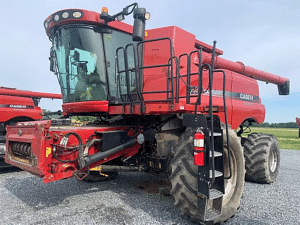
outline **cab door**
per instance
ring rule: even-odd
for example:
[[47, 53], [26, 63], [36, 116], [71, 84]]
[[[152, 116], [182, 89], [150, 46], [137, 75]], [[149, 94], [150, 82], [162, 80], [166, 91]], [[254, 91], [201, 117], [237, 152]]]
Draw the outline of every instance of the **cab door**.
[[[109, 96], [111, 97], [125, 100], [127, 98], [123, 96], [125, 96], [136, 90], [135, 57], [135, 45], [132, 40], [132, 36], [126, 33], [114, 30], [109, 33], [104, 33], [103, 35], [105, 50], [105, 54], [107, 69], [109, 88]], [[128, 74], [128, 78], [126, 77], [126, 73]]]

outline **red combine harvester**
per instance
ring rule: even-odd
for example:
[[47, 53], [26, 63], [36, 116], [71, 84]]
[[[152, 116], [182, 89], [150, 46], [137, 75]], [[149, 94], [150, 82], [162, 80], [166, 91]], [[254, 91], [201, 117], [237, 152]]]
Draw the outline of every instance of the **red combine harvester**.
[[[87, 10], [73, 9], [59, 11], [49, 16], [44, 23], [45, 30], [53, 45], [50, 52], [50, 68], [58, 77], [63, 97], [63, 112], [70, 116], [77, 115], [97, 116], [97, 120], [82, 127], [68, 126], [53, 126], [50, 121], [22, 122], [7, 128], [6, 162], [38, 176], [46, 183], [75, 176], [86, 181], [98, 181], [112, 178], [120, 171], [132, 171], [162, 173], [167, 174], [172, 185], [171, 195], [175, 197], [175, 205], [183, 214], [196, 220], [211, 223], [224, 221], [232, 217], [239, 206], [243, 191], [246, 165], [246, 178], [261, 183], [271, 183], [277, 178], [279, 163], [279, 146], [275, 137], [267, 134], [251, 134], [247, 139], [240, 136], [252, 122], [263, 123], [265, 115], [265, 107], [261, 103], [257, 80], [276, 84], [280, 95], [289, 95], [289, 80], [285, 78], [249, 67], [240, 62], [234, 62], [221, 58], [222, 51], [200, 41], [192, 34], [175, 26], [145, 30], [145, 22], [150, 17], [144, 8], [139, 8], [135, 3], [124, 8], [120, 13], [110, 16], [107, 8], [103, 8], [101, 14]], [[132, 12], [134, 17], [134, 26], [119, 22]], [[240, 128], [237, 133], [233, 129]]]
[[62, 99], [61, 94], [44, 93], [38, 92], [26, 91], [18, 90], [15, 88], [0, 87], [0, 168], [11, 167], [11, 165], [6, 164], [4, 161], [4, 155], [5, 153], [4, 148], [6, 140], [6, 125], [13, 125], [19, 122], [26, 121], [41, 120], [43, 116], [42, 113], [43, 113], [41, 109], [38, 105], [41, 98]]

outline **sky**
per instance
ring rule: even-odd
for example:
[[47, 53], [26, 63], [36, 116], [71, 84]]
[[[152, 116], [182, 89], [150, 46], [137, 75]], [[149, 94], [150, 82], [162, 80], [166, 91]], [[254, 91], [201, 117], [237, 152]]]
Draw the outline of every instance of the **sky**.
[[[300, 1], [272, 0], [228, 0], [224, 1], [218, 0], [187, 0], [183, 1], [177, 0], [146, 0], [138, 1], [140, 7], [146, 8], [151, 15], [151, 19], [147, 21], [146, 29], [175, 25], [196, 35], [196, 39], [212, 45], [213, 41], [217, 40], [217, 47], [225, 52], [222, 57], [234, 61], [240, 61], [249, 66], [288, 78], [291, 82], [290, 96], [279, 96], [276, 85], [259, 82], [261, 99], [267, 110], [265, 121], [270, 123], [289, 122], [295, 122], [295, 116], [300, 117], [300, 40]], [[73, 8], [84, 9], [99, 12], [103, 6], [108, 7], [110, 14], [118, 13], [126, 6], [134, 2], [126, 0], [74, 0], [70, 1], [64, 0], [0, 0], [0, 8], [1, 12], [0, 25], [0, 86], [13, 87], [24, 90], [57, 93], [61, 93], [56, 76], [49, 69], [49, 55], [51, 43], [45, 33], [43, 22], [49, 15], [59, 10]], [[53, 111], [61, 109], [62, 100], [55, 100], [41, 99], [41, 108]], [[132, 16], [128, 16], [124, 22], [133, 24]]]

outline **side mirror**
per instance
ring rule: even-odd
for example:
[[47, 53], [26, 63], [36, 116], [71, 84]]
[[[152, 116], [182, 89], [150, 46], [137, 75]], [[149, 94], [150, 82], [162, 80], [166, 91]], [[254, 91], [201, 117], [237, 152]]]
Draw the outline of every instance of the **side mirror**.
[[127, 15], [126, 16], [132, 13], [134, 9], [138, 7], [138, 4], [137, 3], [133, 3], [133, 4], [126, 6], [128, 7], [123, 8], [123, 15]]
[[145, 30], [145, 21], [149, 19], [150, 19], [150, 15], [146, 10], [145, 8], [138, 8], [138, 4], [136, 2], [132, 4], [127, 6], [120, 12], [112, 16], [109, 16], [107, 7], [103, 7], [101, 11], [100, 18], [104, 20], [106, 25], [110, 22], [115, 20], [116, 18], [119, 22], [120, 21], [124, 20], [125, 17], [133, 12], [134, 21], [133, 32], [133, 38], [132, 36], [133, 41], [142, 41], [144, 40]]
[[123, 15], [129, 15], [129, 6], [128, 6], [124, 8], [123, 9]]
[[109, 15], [107, 7], [103, 7], [101, 11], [100, 18], [104, 20], [106, 24], [112, 21], [115, 21], [116, 18], [119, 21], [121, 21], [125, 19], [125, 15], [126, 16], [132, 13], [135, 8], [136, 8], [138, 4], [137, 3], [133, 3], [133, 4], [127, 6], [120, 12], [112, 16]]
[[145, 30], [145, 19], [146, 9], [144, 8], [136, 8], [133, 13], [134, 20], [133, 33], [133, 38], [132, 36], [133, 41], [142, 41], [144, 40]]
[[122, 13], [121, 15], [119, 15], [115, 18], [119, 21], [121, 21], [125, 19], [125, 17]]

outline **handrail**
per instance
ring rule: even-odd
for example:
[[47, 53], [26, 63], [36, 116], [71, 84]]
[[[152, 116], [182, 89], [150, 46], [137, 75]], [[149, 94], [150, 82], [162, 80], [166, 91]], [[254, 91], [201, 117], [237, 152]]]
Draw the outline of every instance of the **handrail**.
[[[168, 79], [171, 78], [171, 91], [170, 89], [171, 97], [171, 103], [173, 107], [174, 101], [174, 91], [173, 64], [173, 46], [171, 38], [167, 37], [165, 37], [163, 38], [154, 39], [146, 40], [142, 41], [137, 44], [137, 55], [140, 56], [140, 52], [139, 51], [140, 45], [145, 44], [143, 43], [155, 42], [164, 40], [168, 40], [170, 45], [170, 57], [168, 61], [171, 63], [165, 64], [161, 64], [149, 66], [139, 66], [143, 64], [142, 63], [140, 57], [138, 57], [138, 68], [141, 74], [144, 69], [163, 67], [171, 67], [169, 71], [168, 69]], [[169, 91], [169, 86], [167, 81], [167, 91]], [[145, 94], [150, 92], [142, 92], [142, 94]], [[169, 73], [171, 73], [170, 77], [169, 74]], [[148, 101], [143, 101], [146, 102]]]
[[226, 86], [226, 74], [224, 70], [214, 70], [214, 72], [219, 72], [223, 73], [223, 96], [224, 112], [225, 120], [226, 138], [228, 150], [228, 154], [229, 168], [229, 176], [227, 177], [226, 178], [224, 174], [224, 179], [231, 179], [232, 176], [231, 163], [230, 151], [229, 146], [230, 146], [229, 139], [228, 119], [227, 114], [226, 98], [226, 94], [225, 90]]

